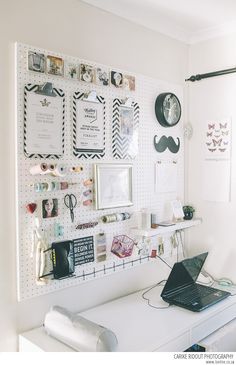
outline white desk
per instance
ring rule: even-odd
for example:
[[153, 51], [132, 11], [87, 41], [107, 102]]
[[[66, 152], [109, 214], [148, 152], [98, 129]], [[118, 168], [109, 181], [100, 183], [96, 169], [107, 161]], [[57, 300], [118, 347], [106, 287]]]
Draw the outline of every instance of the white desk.
[[[116, 334], [119, 343], [118, 350], [124, 352], [131, 351], [136, 352], [140, 351], [145, 352], [157, 351], [166, 352], [174, 352], [183, 351], [221, 327], [236, 317], [236, 297], [230, 297], [211, 307], [199, 313], [196, 313], [174, 306], [161, 310], [150, 307], [141, 295], [143, 291], [141, 291], [104, 304], [84, 312], [80, 313], [84, 317], [100, 324], [110, 329]], [[73, 351], [72, 349], [45, 334], [43, 327], [41, 327], [24, 333], [19, 336], [19, 351], [43, 351], [50, 352], [54, 351], [58, 352]], [[160, 299], [159, 294], [162, 288], [158, 287], [145, 295], [151, 299], [151, 304], [157, 306], [163, 306], [168, 305]]]

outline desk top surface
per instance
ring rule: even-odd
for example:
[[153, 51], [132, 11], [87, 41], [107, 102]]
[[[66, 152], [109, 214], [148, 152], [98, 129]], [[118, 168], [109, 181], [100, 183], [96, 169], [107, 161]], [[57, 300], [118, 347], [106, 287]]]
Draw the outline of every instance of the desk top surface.
[[[189, 311], [185, 309], [173, 306], [163, 309], [159, 309], [149, 306], [147, 301], [142, 298], [143, 290], [112, 301], [80, 313], [84, 317], [112, 330], [116, 334], [118, 341], [118, 351], [131, 351], [135, 352], [140, 351], [147, 352], [157, 350], [166, 344], [175, 339], [179, 338], [194, 328], [199, 328], [204, 325], [207, 321], [216, 322], [221, 313], [230, 312], [230, 316], [223, 316], [226, 322], [232, 320], [236, 315], [236, 296], [229, 297], [209, 308], [199, 313]], [[22, 334], [25, 338], [36, 343], [45, 351], [71, 351], [71, 349], [52, 338], [48, 338], [42, 327]], [[161, 307], [165, 307], [169, 305], [160, 299], [160, 292], [163, 287], [156, 287], [144, 296], [149, 299], [152, 306]], [[219, 324], [218, 329], [221, 325], [219, 319]]]

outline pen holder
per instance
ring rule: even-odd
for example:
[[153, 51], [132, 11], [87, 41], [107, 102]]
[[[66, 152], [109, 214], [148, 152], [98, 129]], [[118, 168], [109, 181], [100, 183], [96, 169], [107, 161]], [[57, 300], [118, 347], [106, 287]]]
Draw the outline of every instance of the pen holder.
[[133, 247], [135, 243], [132, 239], [125, 235], [121, 235], [119, 236], [115, 236], [113, 239], [111, 250], [111, 252], [121, 258], [127, 257], [132, 255]]

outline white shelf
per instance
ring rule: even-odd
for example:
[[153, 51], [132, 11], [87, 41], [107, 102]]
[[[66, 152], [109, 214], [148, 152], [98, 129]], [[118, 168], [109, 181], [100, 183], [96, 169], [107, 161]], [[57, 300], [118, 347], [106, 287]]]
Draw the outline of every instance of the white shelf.
[[200, 218], [196, 218], [198, 219], [187, 220], [179, 222], [171, 226], [166, 227], [160, 226], [157, 228], [153, 229], [153, 228], [146, 230], [139, 229], [136, 227], [130, 229], [130, 231], [133, 235], [138, 236], [150, 237], [176, 231], [177, 230], [186, 229], [191, 227], [196, 226], [202, 223], [202, 219]]

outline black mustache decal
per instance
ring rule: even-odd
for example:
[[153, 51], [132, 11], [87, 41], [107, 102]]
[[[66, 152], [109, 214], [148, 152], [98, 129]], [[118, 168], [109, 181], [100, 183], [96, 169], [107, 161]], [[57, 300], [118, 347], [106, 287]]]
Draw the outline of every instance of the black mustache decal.
[[168, 148], [172, 153], [176, 153], [179, 151], [180, 145], [180, 140], [178, 136], [177, 138], [178, 142], [176, 143], [172, 136], [166, 137], [164, 134], [157, 143], [157, 136], [154, 136], [154, 146], [157, 152], [163, 152]]

